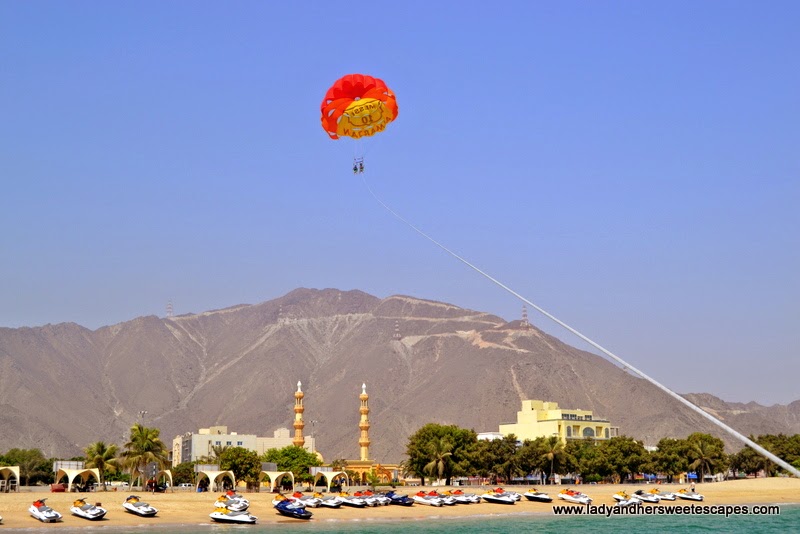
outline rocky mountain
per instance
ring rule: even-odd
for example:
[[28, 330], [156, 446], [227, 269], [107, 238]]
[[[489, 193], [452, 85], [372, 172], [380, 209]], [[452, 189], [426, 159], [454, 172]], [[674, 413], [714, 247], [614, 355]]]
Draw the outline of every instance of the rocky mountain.
[[[49, 456], [70, 457], [92, 441], [123, 442], [129, 428], [145, 410], [144, 424], [159, 427], [166, 442], [178, 434], [213, 425], [227, 425], [232, 431], [269, 437], [277, 427], [292, 425], [295, 383], [304, 382], [306, 433], [315, 432], [318, 448], [326, 458], [358, 458], [358, 395], [364, 382], [370, 395], [372, 458], [386, 462], [401, 460], [408, 436], [426, 422], [453, 424], [481, 431], [496, 431], [499, 423], [514, 421], [522, 399], [556, 400], [563, 408], [588, 408], [620, 427], [621, 432], [638, 438], [683, 437], [696, 430], [713, 433], [734, 444], [706, 421], [655, 388], [596, 355], [573, 348], [534, 327], [527, 328], [489, 314], [407, 296], [380, 299], [359, 291], [298, 289], [269, 302], [168, 318], [144, 317], [92, 331], [75, 324], [58, 324], [34, 328], [0, 329], [0, 452], [13, 447], [39, 447]], [[784, 406], [727, 403], [706, 393], [686, 396], [744, 433], [800, 433], [800, 401]]]

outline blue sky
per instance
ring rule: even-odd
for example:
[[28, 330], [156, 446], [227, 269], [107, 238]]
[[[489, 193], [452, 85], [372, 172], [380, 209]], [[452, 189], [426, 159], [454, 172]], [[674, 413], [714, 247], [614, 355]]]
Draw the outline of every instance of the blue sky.
[[[14, 327], [73, 321], [92, 328], [150, 314], [163, 315], [169, 299], [179, 314], [273, 299], [297, 287], [359, 289], [381, 297], [399, 293], [443, 301], [516, 319], [522, 304], [420, 237], [383, 210], [350, 171], [353, 143], [330, 140], [319, 125], [319, 105], [327, 88], [341, 75], [357, 72], [383, 78], [397, 95], [400, 116], [384, 133], [365, 142], [368, 183], [386, 203], [448, 247], [678, 392], [709, 392], [730, 401], [785, 402], [799, 399], [800, 295], [800, 179], [800, 71], [798, 64], [800, 6], [794, 2], [375, 2], [338, 7], [328, 2], [4, 2], [0, 13], [0, 325]], [[585, 345], [532, 313], [532, 322], [581, 349]]]

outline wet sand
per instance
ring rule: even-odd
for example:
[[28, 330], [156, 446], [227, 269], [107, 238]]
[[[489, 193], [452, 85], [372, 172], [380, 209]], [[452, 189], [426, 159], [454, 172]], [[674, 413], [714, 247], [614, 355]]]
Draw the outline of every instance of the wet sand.
[[[0, 515], [3, 519], [1, 528], [34, 528], [51, 529], [93, 526], [155, 526], [212, 524], [208, 516], [214, 509], [213, 503], [218, 494], [178, 490], [163, 494], [155, 494], [127, 491], [87, 493], [51, 493], [44, 491], [28, 491], [24, 489], [19, 493], [0, 493]], [[486, 503], [443, 507], [434, 507], [416, 504], [410, 507], [390, 506], [360, 509], [344, 507], [338, 509], [318, 508], [310, 510], [314, 513], [313, 521], [373, 519], [382, 520], [402, 520], [451, 517], [486, 516], [526, 513], [552, 514], [553, 504], [568, 504], [556, 498], [557, 493], [566, 486], [539, 486], [538, 490], [546, 492], [555, 499], [552, 504], [532, 502], [524, 499], [512, 506]], [[769, 478], [698, 484], [695, 490], [705, 496], [704, 504], [727, 504], [736, 505], [800, 503], [800, 480], [791, 478]], [[686, 485], [583, 485], [573, 487], [591, 496], [595, 505], [615, 503], [611, 495], [622, 489], [631, 494], [638, 489], [648, 490], [656, 487], [662, 491], [676, 491]], [[258, 524], [298, 521], [278, 515], [271, 505], [274, 493], [244, 493], [251, 502], [250, 512], [258, 517]], [[69, 510], [73, 500], [85, 496], [88, 502], [101, 504], [109, 511], [104, 520], [92, 522], [70, 515]], [[40, 523], [29, 515], [28, 508], [35, 498], [47, 498], [47, 504], [64, 515], [63, 522], [52, 524]], [[139, 495], [160, 510], [155, 518], [142, 518], [123, 511], [122, 502], [131, 493]], [[417, 491], [435, 489], [443, 492], [446, 488], [397, 487], [397, 492], [411, 495]], [[482, 493], [486, 487], [461, 487], [464, 492]], [[506, 486], [506, 489], [523, 493], [531, 486]], [[691, 504], [691, 501], [677, 499], [673, 502], [663, 501], [664, 505]]]

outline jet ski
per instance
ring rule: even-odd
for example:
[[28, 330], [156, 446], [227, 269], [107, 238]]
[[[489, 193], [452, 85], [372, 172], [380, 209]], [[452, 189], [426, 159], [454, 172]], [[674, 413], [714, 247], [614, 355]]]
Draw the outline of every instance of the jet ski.
[[285, 499], [279, 501], [274, 506], [277, 511], [282, 515], [293, 518], [306, 520], [311, 519], [312, 513], [306, 509], [304, 504], [298, 500]]
[[478, 504], [482, 502], [480, 496], [473, 493], [464, 493], [462, 490], [458, 489], [448, 492], [446, 492], [454, 497], [458, 503], [473, 503]]
[[647, 503], [656, 503], [660, 502], [660, 498], [658, 494], [655, 494], [648, 492], [647, 493], [640, 489], [634, 492], [634, 496], [641, 501]]
[[228, 490], [225, 495], [226, 495], [228, 499], [233, 500], [237, 500], [249, 507], [250, 503], [249, 500], [242, 495], [232, 490]]
[[516, 500], [511, 496], [506, 494], [500, 493], [496, 493], [493, 489], [481, 495], [481, 498], [487, 502], [495, 504], [501, 504], [512, 505], [516, 503]]
[[565, 489], [558, 493], [558, 498], [565, 501], [570, 502], [577, 504], [589, 504], [593, 501], [589, 496], [581, 492], [569, 489]]
[[86, 502], [85, 497], [74, 501], [73, 506], [69, 509], [73, 516], [74, 515], [89, 520], [100, 520], [106, 515], [107, 510], [101, 507]]
[[45, 504], [46, 498], [36, 500], [29, 508], [30, 515], [44, 523], [57, 522], [62, 520], [62, 515]]
[[511, 498], [515, 501], [521, 501], [521, 496], [519, 493], [511, 491], [507, 491], [500, 487], [499, 487], [492, 490], [494, 494], [507, 496]]
[[216, 508], [224, 508], [229, 510], [238, 512], [245, 511], [249, 508], [249, 501], [246, 499], [242, 500], [236, 499], [231, 499], [226, 495], [222, 495], [217, 498], [214, 504]]
[[[375, 499], [378, 505], [385, 506], [390, 504], [390, 499], [381, 493], [375, 493], [368, 489], [362, 492], [362, 498], [370, 499]], [[359, 492], [355, 492], [355, 496], [359, 496]]]
[[363, 508], [367, 506], [367, 504], [364, 500], [357, 497], [352, 496], [346, 492], [342, 492], [338, 495], [342, 500], [343, 505], [352, 507]]
[[414, 504], [414, 500], [409, 497], [405, 495], [399, 494], [393, 491], [390, 491], [384, 494], [390, 500], [390, 504], [395, 505], [407, 506], [411, 506]]
[[445, 506], [453, 506], [457, 504], [456, 499], [451, 495], [440, 493], [434, 490], [427, 493], [428, 497], [432, 498], [436, 498], [440, 499]]
[[686, 500], [699, 501], [703, 501], [704, 496], [691, 490], [684, 489], [678, 491], [676, 495], [679, 498]]
[[545, 502], [547, 503], [552, 502], [553, 499], [547, 494], [542, 492], [539, 492], [536, 488], [532, 488], [524, 493], [523, 495], [526, 499], [530, 501], [541, 502]]
[[139, 497], [135, 495], [130, 495], [122, 505], [126, 511], [143, 517], [152, 517], [157, 514], [158, 510], [147, 503], [141, 501]]
[[647, 493], [657, 496], [660, 500], [664, 500], [675, 501], [677, 496], [673, 493], [669, 492], [663, 493], [665, 492], [660, 492], [657, 488], [653, 488]]
[[637, 504], [641, 502], [636, 496], [632, 496], [628, 494], [624, 491], [620, 491], [612, 495], [612, 496], [616, 502], [616, 506], [620, 507], [624, 507]]
[[444, 505], [444, 502], [439, 498], [428, 494], [423, 491], [418, 491], [412, 498], [415, 503], [433, 506], [440, 507]]
[[356, 491], [353, 495], [353, 497], [363, 500], [367, 506], [371, 507], [380, 506], [384, 505], [389, 504], [388, 499], [383, 498], [370, 491]]
[[301, 502], [304, 506], [308, 507], [315, 508], [321, 505], [322, 500], [313, 495], [305, 495], [301, 492], [297, 491], [292, 494], [293, 498]]
[[334, 495], [330, 496], [326, 496], [319, 492], [315, 492], [314, 497], [320, 500], [319, 505], [324, 507], [333, 508], [339, 508], [342, 506], [343, 502], [341, 498]]
[[216, 508], [209, 516], [214, 522], [226, 523], [255, 524], [258, 518], [246, 511], [233, 511], [226, 508]]

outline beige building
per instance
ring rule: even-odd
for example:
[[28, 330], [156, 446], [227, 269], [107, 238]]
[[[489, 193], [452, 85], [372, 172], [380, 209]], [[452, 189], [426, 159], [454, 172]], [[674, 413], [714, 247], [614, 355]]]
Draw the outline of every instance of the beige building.
[[[208, 428], [200, 428], [197, 433], [190, 432], [174, 437], [171, 458], [172, 465], [176, 466], [182, 462], [199, 460], [200, 458], [212, 456], [214, 447], [241, 447], [256, 452], [259, 456], [264, 454], [269, 448], [280, 448], [291, 446], [293, 441], [288, 428], [279, 428], [271, 438], [233, 432], [229, 432], [227, 426], [215, 426]], [[304, 448], [310, 452], [314, 452], [314, 438], [305, 438]]]
[[[284, 427], [278, 429], [273, 432], [273, 437], [256, 437], [256, 451], [259, 456], [263, 455], [268, 449], [280, 449], [294, 445], [290, 429]], [[315, 444], [315, 438], [311, 436], [304, 438], [303, 448], [309, 452], [316, 453]]]
[[618, 436], [618, 427], [612, 427], [610, 421], [595, 416], [592, 411], [577, 409], [561, 409], [556, 402], [549, 402], [538, 400], [523, 400], [522, 409], [517, 412], [517, 423], [499, 424], [499, 433], [505, 436], [513, 434], [521, 441], [541, 437], [558, 436], [565, 443], [569, 440], [591, 439], [596, 440], [605, 440]]

